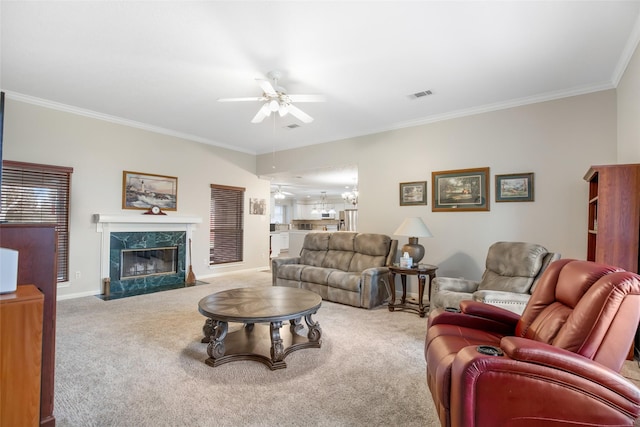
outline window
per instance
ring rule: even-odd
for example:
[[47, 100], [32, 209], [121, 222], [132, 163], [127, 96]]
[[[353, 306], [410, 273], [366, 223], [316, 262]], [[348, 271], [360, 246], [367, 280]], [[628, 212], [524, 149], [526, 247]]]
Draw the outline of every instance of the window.
[[243, 260], [243, 229], [244, 207], [244, 198], [245, 188], [226, 186], [211, 184], [210, 225], [210, 264], [219, 264], [235, 262], [239, 262]]
[[71, 175], [74, 168], [7, 161], [3, 161], [0, 202], [0, 221], [11, 223], [47, 223], [56, 224], [56, 229], [58, 236], [58, 282], [68, 281], [69, 239], [69, 215]]
[[278, 205], [274, 205], [271, 220], [272, 223], [282, 224], [286, 224], [285, 218], [286, 220], [286, 206]]

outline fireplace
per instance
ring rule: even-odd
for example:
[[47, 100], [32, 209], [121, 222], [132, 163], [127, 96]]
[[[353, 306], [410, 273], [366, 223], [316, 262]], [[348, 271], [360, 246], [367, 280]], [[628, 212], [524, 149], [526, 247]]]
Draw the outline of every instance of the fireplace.
[[[122, 216], [96, 214], [97, 231], [102, 233], [101, 268], [102, 281], [101, 286], [102, 293], [113, 298], [165, 290], [184, 286], [189, 247], [188, 242], [191, 238], [194, 225], [201, 222], [201, 218], [170, 216], [134, 215]], [[109, 288], [102, 289], [105, 285]]]
[[112, 232], [110, 239], [110, 286], [109, 295], [125, 293], [147, 293], [155, 289], [184, 284], [185, 280], [186, 240], [186, 233], [182, 231], [147, 231], [143, 232]]
[[178, 256], [178, 246], [172, 247], [164, 247], [144, 249], [125, 249], [121, 251], [120, 268], [120, 280], [124, 280], [137, 277], [142, 277], [169, 274], [175, 274], [179, 271], [177, 262]]

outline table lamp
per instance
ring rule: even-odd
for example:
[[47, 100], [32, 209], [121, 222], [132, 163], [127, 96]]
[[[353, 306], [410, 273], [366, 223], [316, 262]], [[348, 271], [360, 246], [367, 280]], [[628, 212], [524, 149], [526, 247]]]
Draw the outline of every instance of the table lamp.
[[413, 264], [416, 266], [425, 254], [425, 248], [418, 243], [418, 237], [433, 237], [433, 235], [420, 217], [408, 217], [403, 222], [395, 231], [393, 235], [404, 236], [409, 236], [409, 242], [402, 247], [402, 253], [407, 252], [413, 260]]

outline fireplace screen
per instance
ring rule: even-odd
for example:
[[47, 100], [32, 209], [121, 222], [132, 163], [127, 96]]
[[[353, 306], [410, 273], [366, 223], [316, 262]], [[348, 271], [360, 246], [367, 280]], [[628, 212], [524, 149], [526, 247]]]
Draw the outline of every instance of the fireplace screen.
[[145, 249], [123, 249], [121, 252], [120, 275], [120, 279], [126, 279], [146, 276], [168, 274], [173, 274], [177, 273], [178, 246], [174, 247], [149, 248]]

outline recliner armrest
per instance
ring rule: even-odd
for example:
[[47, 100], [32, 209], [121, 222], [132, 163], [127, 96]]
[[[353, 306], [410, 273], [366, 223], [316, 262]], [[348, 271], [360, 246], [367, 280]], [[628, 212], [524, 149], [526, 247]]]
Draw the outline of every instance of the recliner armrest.
[[503, 335], [514, 335], [519, 316], [516, 314], [504, 309], [486, 304], [468, 300], [461, 301], [461, 312], [456, 312], [448, 311], [443, 308], [438, 308], [430, 312], [428, 319], [428, 328], [434, 325], [443, 324], [454, 325], [496, 333]]
[[520, 319], [521, 316], [515, 313], [500, 307], [481, 302], [469, 300], [465, 300], [460, 303], [460, 309], [462, 313], [483, 318], [507, 325], [515, 330], [516, 325]]
[[433, 292], [438, 292], [444, 290], [458, 292], [471, 293], [475, 292], [478, 288], [480, 282], [464, 279], [444, 277], [435, 277], [432, 282], [432, 286]]
[[577, 354], [545, 343], [519, 337], [504, 337], [501, 341], [501, 347], [505, 354], [511, 359], [544, 366], [568, 372], [577, 376], [602, 385], [622, 396], [636, 401], [640, 400], [640, 390], [614, 370]]

